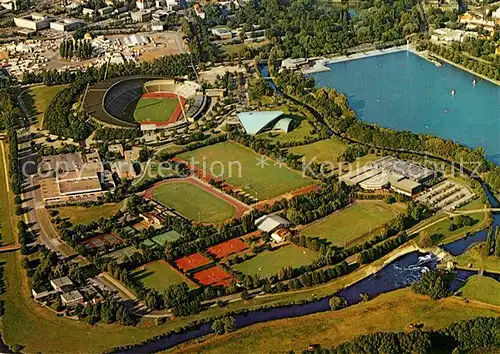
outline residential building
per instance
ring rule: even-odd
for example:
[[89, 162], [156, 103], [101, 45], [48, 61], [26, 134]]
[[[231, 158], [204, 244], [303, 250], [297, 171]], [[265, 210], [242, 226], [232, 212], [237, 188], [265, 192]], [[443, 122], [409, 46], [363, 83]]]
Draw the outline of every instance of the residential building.
[[194, 6], [194, 10], [196, 15], [202, 19], [205, 19], [206, 15], [202, 7], [197, 3]]
[[158, 22], [166, 21], [168, 17], [168, 12], [162, 10], [158, 10], [152, 14], [152, 17], [153, 21], [160, 21]]
[[150, 2], [147, 0], [136, 0], [136, 7], [140, 10], [144, 10], [150, 8], [151, 6]]
[[124, 149], [122, 144], [113, 144], [108, 146], [108, 151], [112, 153], [117, 153], [121, 156], [125, 155], [124, 154]]
[[431, 40], [438, 42], [464, 42], [471, 39], [479, 37], [477, 32], [464, 31], [462, 30], [457, 30], [446, 28], [435, 29], [431, 36]]
[[297, 58], [295, 59], [289, 58], [285, 59], [284, 59], [281, 64], [281, 67], [284, 68], [291, 70], [295, 70], [308, 63], [309, 62], [307, 58]]
[[108, 7], [101, 8], [97, 10], [98, 15], [100, 16], [104, 16], [110, 14], [114, 11], [114, 7], [110, 6], [106, 6]]
[[500, 6], [499, 8], [492, 12], [491, 17], [494, 19], [500, 19]]
[[141, 147], [134, 146], [131, 150], [128, 150], [124, 152], [124, 157], [126, 161], [129, 161], [134, 162], [139, 160], [140, 153], [141, 149]]

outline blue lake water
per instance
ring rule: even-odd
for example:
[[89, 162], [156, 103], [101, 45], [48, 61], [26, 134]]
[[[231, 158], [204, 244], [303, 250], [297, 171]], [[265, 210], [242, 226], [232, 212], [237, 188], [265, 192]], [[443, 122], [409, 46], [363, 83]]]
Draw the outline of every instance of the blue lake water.
[[[439, 67], [409, 52], [405, 51], [338, 63], [330, 64], [332, 71], [313, 74], [317, 87], [325, 86], [334, 88], [343, 93], [348, 97], [351, 106], [361, 120], [397, 130], [409, 130], [413, 132], [430, 134], [457, 141], [470, 147], [483, 147], [487, 156], [496, 163], [500, 165], [500, 87], [490, 82], [477, 78], [477, 84], [473, 85], [473, 75], [450, 65]], [[451, 95], [452, 88], [456, 91], [455, 96]]]

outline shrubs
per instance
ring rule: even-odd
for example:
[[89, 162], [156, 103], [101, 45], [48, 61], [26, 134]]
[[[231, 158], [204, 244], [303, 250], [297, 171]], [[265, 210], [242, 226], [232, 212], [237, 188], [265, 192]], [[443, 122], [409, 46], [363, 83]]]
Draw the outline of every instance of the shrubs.
[[412, 290], [417, 293], [427, 295], [436, 300], [441, 298], [450, 296], [452, 292], [449, 289], [451, 284], [455, 277], [454, 273], [446, 271], [436, 270], [429, 270], [423, 274], [419, 281], [412, 285]]

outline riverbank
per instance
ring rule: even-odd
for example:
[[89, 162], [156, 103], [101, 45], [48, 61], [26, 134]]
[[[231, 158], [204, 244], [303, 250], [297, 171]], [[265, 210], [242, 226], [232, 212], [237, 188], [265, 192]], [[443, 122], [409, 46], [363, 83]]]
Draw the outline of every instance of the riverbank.
[[316, 59], [314, 65], [307, 69], [303, 69], [301, 72], [305, 75], [323, 72], [327, 71], [331, 71], [331, 69], [328, 65], [359, 59], [367, 58], [391, 53], [394, 53], [407, 50], [407, 45], [398, 46], [384, 49], [375, 49], [364, 52], [360, 52], [352, 54], [340, 56], [322, 57]]

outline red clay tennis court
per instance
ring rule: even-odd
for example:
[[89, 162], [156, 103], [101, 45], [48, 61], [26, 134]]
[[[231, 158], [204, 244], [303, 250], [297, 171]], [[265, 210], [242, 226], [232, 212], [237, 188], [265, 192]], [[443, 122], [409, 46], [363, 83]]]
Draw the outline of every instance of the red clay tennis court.
[[204, 285], [223, 285], [227, 283], [227, 281], [231, 282], [232, 278], [231, 275], [226, 272], [218, 266], [215, 266], [208, 269], [199, 272], [194, 274], [194, 278]]
[[219, 259], [226, 257], [232, 254], [240, 252], [248, 248], [247, 244], [242, 241], [238, 238], [236, 238], [219, 244], [208, 248], [209, 252]]
[[211, 263], [211, 260], [199, 253], [196, 253], [189, 256], [184, 257], [177, 260], [176, 259], [176, 264], [181, 270], [185, 272], [199, 267], [207, 264]]

